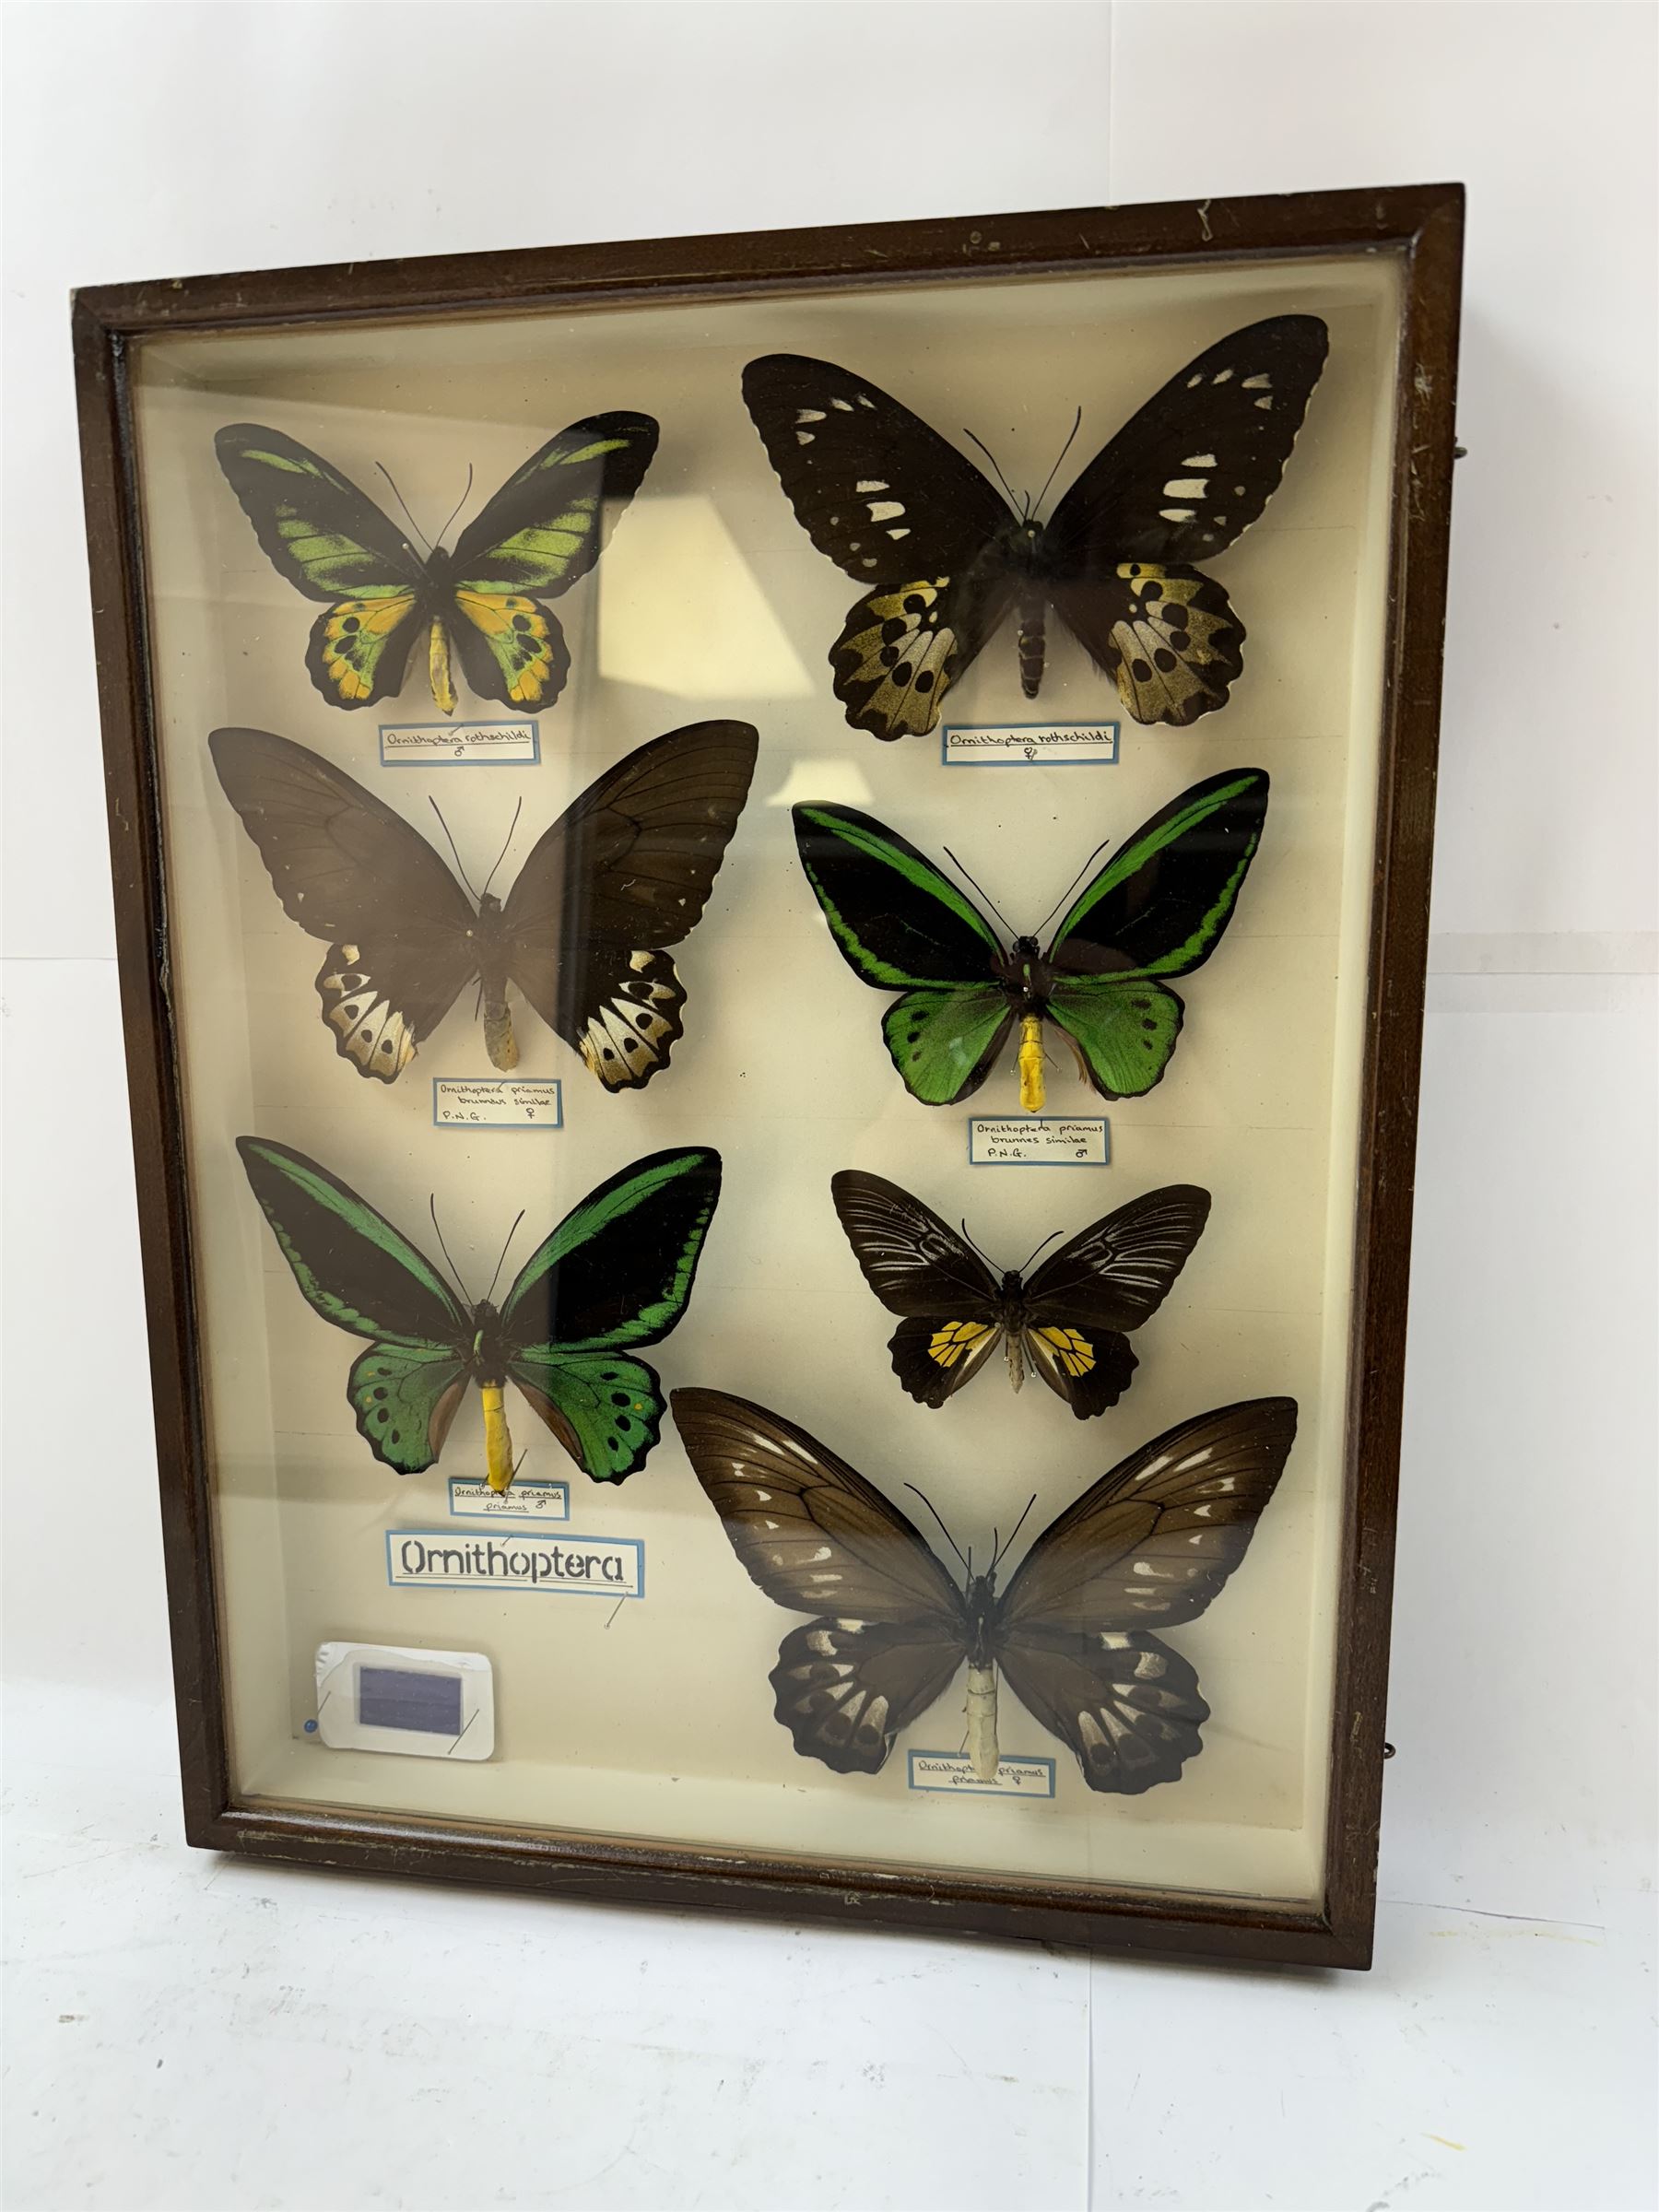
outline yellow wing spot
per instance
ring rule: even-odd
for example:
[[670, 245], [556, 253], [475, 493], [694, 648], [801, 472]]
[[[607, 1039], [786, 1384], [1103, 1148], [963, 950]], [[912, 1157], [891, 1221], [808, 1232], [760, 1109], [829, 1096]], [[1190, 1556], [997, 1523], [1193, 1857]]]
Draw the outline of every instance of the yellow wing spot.
[[535, 705], [544, 698], [555, 663], [548, 620], [535, 601], [523, 595], [487, 594], [461, 588], [455, 592], [455, 607], [487, 640], [505, 678], [509, 696], [515, 704]]
[[935, 1332], [928, 1344], [929, 1356], [938, 1364], [948, 1371], [992, 1335], [992, 1325], [971, 1322], [951, 1322]]
[[325, 674], [342, 699], [352, 703], [368, 699], [373, 691], [374, 672], [382, 645], [411, 612], [415, 602], [412, 594], [399, 593], [382, 597], [346, 600], [334, 606], [324, 626], [321, 655]]
[[1096, 1364], [1094, 1352], [1088, 1340], [1076, 1330], [1065, 1327], [1041, 1328], [1036, 1333], [1052, 1350], [1064, 1372], [1071, 1379], [1076, 1379], [1090, 1371]]

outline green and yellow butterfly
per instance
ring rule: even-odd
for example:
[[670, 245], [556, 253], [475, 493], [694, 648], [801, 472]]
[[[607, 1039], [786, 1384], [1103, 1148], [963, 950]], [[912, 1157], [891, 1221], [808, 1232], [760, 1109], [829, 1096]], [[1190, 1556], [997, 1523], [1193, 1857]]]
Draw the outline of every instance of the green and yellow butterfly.
[[526, 710], [551, 706], [564, 687], [571, 659], [559, 624], [537, 598], [560, 595], [594, 565], [616, 519], [636, 493], [656, 450], [659, 425], [644, 415], [615, 411], [572, 423], [540, 448], [463, 529], [452, 553], [437, 548], [424, 556], [368, 496], [321, 456], [280, 431], [247, 423], [227, 426], [215, 438], [219, 462], [272, 564], [303, 594], [326, 606], [312, 629], [305, 663], [314, 686], [330, 703], [348, 709], [369, 706], [400, 690], [411, 648], [423, 629], [428, 632], [428, 668], [434, 701], [446, 715], [455, 711], [452, 645], [468, 686], [480, 697]]
[[305, 1299], [325, 1321], [371, 1343], [350, 1369], [347, 1395], [372, 1455], [402, 1476], [422, 1472], [438, 1458], [469, 1382], [478, 1383], [484, 1406], [487, 1478], [492, 1490], [507, 1490], [515, 1471], [503, 1397], [509, 1378], [577, 1465], [595, 1481], [621, 1481], [641, 1465], [657, 1440], [663, 1410], [660, 1379], [652, 1368], [624, 1352], [661, 1340], [682, 1318], [720, 1191], [721, 1158], [705, 1147], [663, 1151], [634, 1162], [590, 1193], [526, 1260], [500, 1307], [456, 1294], [423, 1253], [385, 1218], [316, 1161], [280, 1143], [241, 1135], [236, 1144], [254, 1194]]
[[1155, 814], [1083, 885], [1044, 954], [1036, 936], [1019, 935], [1008, 947], [971, 900], [901, 835], [858, 810], [833, 805], [797, 805], [793, 817], [802, 864], [838, 947], [855, 973], [873, 988], [902, 993], [882, 1019], [888, 1053], [912, 1096], [931, 1106], [952, 1104], [979, 1088], [1019, 1023], [1020, 1106], [1040, 1112], [1044, 1105], [1042, 1025], [1052, 1022], [1069, 1038], [1082, 1077], [1107, 1100], [1140, 1096], [1160, 1080], [1182, 1027], [1184, 1006], [1166, 980], [1189, 974], [1210, 957], [1227, 926], [1262, 835], [1270, 788], [1266, 771], [1238, 768], [1193, 785]]

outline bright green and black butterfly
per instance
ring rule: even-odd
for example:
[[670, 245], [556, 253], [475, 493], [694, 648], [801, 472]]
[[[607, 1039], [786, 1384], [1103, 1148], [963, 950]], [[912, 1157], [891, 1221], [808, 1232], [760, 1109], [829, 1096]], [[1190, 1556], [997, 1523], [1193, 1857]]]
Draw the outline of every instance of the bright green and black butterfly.
[[563, 688], [571, 660], [559, 624], [535, 596], [559, 596], [594, 566], [616, 518], [632, 499], [654, 454], [660, 430], [653, 418], [614, 411], [572, 423], [539, 449], [463, 529], [453, 550], [421, 554], [378, 506], [331, 464], [283, 432], [247, 423], [227, 426], [215, 438], [219, 462], [274, 567], [305, 596], [326, 604], [312, 630], [305, 664], [315, 687], [333, 705], [365, 707], [400, 690], [412, 644], [424, 628], [429, 633], [429, 673], [434, 699], [445, 715], [457, 704], [451, 666], [452, 641], [471, 690], [480, 697], [524, 709], [551, 706]]
[[1160, 1080], [1182, 1028], [1184, 1006], [1165, 980], [1188, 974], [1209, 958], [1228, 924], [1262, 834], [1270, 787], [1265, 771], [1238, 768], [1194, 784], [1159, 811], [1100, 867], [1074, 900], [1044, 955], [1035, 936], [1018, 936], [1009, 948], [971, 899], [901, 836], [859, 810], [833, 805], [796, 805], [795, 838], [806, 872], [843, 959], [871, 987], [902, 993], [882, 1019], [888, 1052], [911, 1095], [929, 1105], [954, 1104], [982, 1085], [1019, 1021], [1020, 1106], [1040, 1112], [1044, 1104], [1042, 1024], [1051, 1021], [1067, 1035], [1085, 1079], [1106, 1099], [1140, 1096]]
[[372, 1341], [350, 1370], [347, 1391], [359, 1430], [377, 1458], [401, 1475], [420, 1473], [437, 1459], [469, 1382], [482, 1390], [488, 1485], [500, 1492], [511, 1485], [514, 1464], [502, 1398], [510, 1378], [578, 1465], [596, 1481], [620, 1481], [641, 1466], [658, 1438], [663, 1407], [658, 1374], [624, 1352], [661, 1340], [683, 1317], [721, 1185], [721, 1159], [704, 1147], [662, 1151], [635, 1162], [592, 1191], [525, 1262], [501, 1306], [458, 1296], [418, 1248], [347, 1186], [304, 1155], [278, 1143], [242, 1135], [236, 1142], [254, 1194], [308, 1303], [335, 1326]]

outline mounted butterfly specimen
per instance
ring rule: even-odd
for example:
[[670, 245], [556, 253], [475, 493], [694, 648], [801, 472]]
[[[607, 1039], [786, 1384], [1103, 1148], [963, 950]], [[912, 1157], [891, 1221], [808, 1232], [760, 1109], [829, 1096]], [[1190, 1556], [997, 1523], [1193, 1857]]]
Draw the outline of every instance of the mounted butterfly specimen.
[[871, 988], [902, 993], [882, 1018], [888, 1050], [911, 1095], [928, 1105], [950, 1105], [976, 1090], [997, 1062], [1017, 1021], [1021, 1108], [1041, 1112], [1045, 1101], [1043, 1025], [1051, 1022], [1069, 1039], [1082, 1077], [1108, 1100], [1143, 1095], [1161, 1079], [1183, 1022], [1183, 1004], [1165, 980], [1188, 974], [1208, 959], [1230, 920], [1265, 820], [1270, 778], [1261, 770], [1239, 768], [1186, 789], [1144, 824], [1079, 890], [1044, 954], [1034, 935], [1019, 935], [1008, 947], [969, 896], [899, 833], [850, 806], [807, 804], [793, 808], [796, 841], [804, 868], [842, 958]]
[[776, 1716], [801, 1752], [841, 1773], [878, 1771], [898, 1736], [937, 1700], [967, 1663], [966, 1749], [978, 1778], [996, 1775], [998, 1673], [1034, 1718], [1070, 1747], [1091, 1790], [1131, 1795], [1178, 1778], [1209, 1715], [1191, 1664], [1149, 1630], [1178, 1626], [1203, 1614], [1240, 1562], [1282, 1473], [1296, 1430], [1295, 1401], [1270, 1397], [1228, 1406], [1183, 1422], [1122, 1461], [1040, 1535], [999, 1593], [1000, 1548], [980, 1576], [961, 1555], [962, 1588], [906, 1514], [822, 1444], [767, 1408], [718, 1393], [686, 1388], [671, 1394], [672, 1413], [694, 1469], [747, 1572], [775, 1605], [815, 1617], [783, 1637], [771, 1676]]
[[1155, 1314], [1194, 1247], [1209, 1217], [1210, 1194], [1196, 1186], [1167, 1186], [1131, 1201], [1069, 1239], [1028, 1278], [1018, 1269], [997, 1275], [981, 1254], [921, 1200], [884, 1178], [860, 1171], [841, 1171], [831, 1178], [832, 1202], [870, 1290], [901, 1321], [889, 1341], [893, 1369], [909, 1395], [936, 1409], [963, 1386], [1003, 1344], [1011, 1386], [1018, 1392], [1029, 1366], [1084, 1420], [1118, 1403], [1138, 1363], [1126, 1335]]
[[933, 730], [945, 696], [1011, 612], [1018, 617], [1018, 657], [1024, 696], [1037, 697], [1044, 667], [1046, 610], [1052, 606], [1114, 685], [1135, 721], [1183, 725], [1221, 706], [1241, 672], [1244, 629], [1220, 584], [1192, 564], [1222, 553], [1261, 513], [1281, 478], [1327, 353], [1326, 325], [1314, 316], [1288, 314], [1234, 331], [1182, 369], [1086, 466], [1044, 524], [1033, 512], [1044, 494], [1017, 509], [962, 452], [876, 384], [830, 362], [782, 353], [752, 360], [743, 372], [744, 395], [773, 467], [812, 543], [862, 586], [830, 657], [849, 724], [887, 740]]
[[424, 836], [345, 772], [293, 741], [260, 730], [218, 729], [208, 741], [219, 781], [258, 850], [287, 914], [330, 947], [314, 983], [337, 1051], [364, 1076], [392, 1083], [468, 985], [478, 986], [488, 1054], [498, 1068], [511, 1070], [520, 1056], [507, 992], [512, 983], [610, 1090], [642, 1086], [669, 1063], [686, 994], [666, 947], [679, 943], [699, 921], [747, 794], [759, 747], [756, 730], [741, 722], [703, 722], [651, 740], [602, 776], [538, 839], [504, 900], [483, 889], [476, 903]]
[[503, 1394], [510, 1378], [577, 1465], [597, 1482], [621, 1481], [642, 1465], [658, 1437], [663, 1408], [659, 1376], [628, 1353], [665, 1337], [683, 1317], [722, 1182], [719, 1154], [702, 1147], [664, 1151], [638, 1160], [593, 1190], [525, 1261], [500, 1308], [453, 1290], [422, 1253], [379, 1212], [315, 1161], [282, 1144], [242, 1135], [236, 1143], [253, 1193], [305, 1299], [325, 1321], [371, 1342], [351, 1368], [347, 1389], [359, 1431], [376, 1458], [402, 1476], [421, 1472], [438, 1458], [468, 1383], [477, 1383], [483, 1399], [488, 1485], [498, 1492], [509, 1488], [515, 1471]]
[[305, 665], [314, 686], [331, 704], [348, 709], [367, 707], [401, 690], [411, 647], [424, 630], [431, 696], [446, 716], [456, 707], [451, 650], [475, 694], [506, 705], [535, 709], [553, 705], [565, 684], [571, 660], [560, 626], [541, 600], [560, 595], [594, 566], [617, 519], [638, 489], [657, 448], [658, 424], [644, 415], [613, 411], [572, 423], [537, 450], [462, 530], [452, 552], [436, 547], [423, 556], [373, 500], [328, 462], [287, 434], [248, 422], [227, 426], [215, 438], [220, 465], [274, 567], [306, 597], [325, 605], [311, 633]]

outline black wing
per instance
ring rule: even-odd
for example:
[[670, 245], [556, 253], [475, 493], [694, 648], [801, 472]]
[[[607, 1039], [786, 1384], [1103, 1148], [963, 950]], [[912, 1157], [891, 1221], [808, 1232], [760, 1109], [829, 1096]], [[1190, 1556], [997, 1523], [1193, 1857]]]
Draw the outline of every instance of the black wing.
[[887, 1179], [861, 1171], [843, 1170], [831, 1176], [832, 1201], [854, 1255], [873, 1293], [891, 1312], [899, 1315], [946, 1318], [989, 1317], [998, 1306], [999, 1284], [987, 1265], [928, 1206]]
[[758, 733], [744, 723], [712, 721], [674, 731], [641, 747], [596, 781], [536, 842], [504, 904], [509, 972], [544, 1019], [580, 1053], [607, 1088], [642, 1085], [664, 1065], [684, 1028], [678, 1014], [686, 995], [665, 947], [682, 941], [700, 917], [748, 792], [757, 757]]
[[1114, 1405], [1126, 1388], [1137, 1362], [1125, 1335], [1156, 1312], [1197, 1241], [1210, 1212], [1210, 1194], [1194, 1186], [1170, 1186], [1143, 1195], [1091, 1225], [1049, 1258], [1025, 1286], [1025, 1347], [1042, 1380], [1069, 1404], [1078, 1418], [1089, 1418]]
[[826, 360], [776, 354], [749, 362], [743, 378], [744, 396], [783, 488], [814, 545], [865, 587], [830, 655], [849, 723], [888, 740], [934, 728], [945, 693], [977, 653], [1011, 602], [1011, 581], [994, 548], [1015, 520], [1005, 500], [964, 454], [879, 387]]
[[820, 1616], [784, 1638], [771, 1679], [778, 1717], [798, 1749], [841, 1771], [875, 1771], [885, 1762], [896, 1735], [941, 1694], [967, 1653], [969, 1630], [961, 1595], [909, 1518], [829, 1450], [789, 1422], [754, 1404], [709, 1390], [679, 1390], [671, 1395], [674, 1417], [700, 1483], [713, 1504], [741, 1564], [759, 1588], [779, 1606]]
[[459, 534], [451, 565], [458, 590], [524, 592], [541, 598], [558, 597], [591, 570], [647, 472], [658, 445], [659, 425], [649, 416], [615, 410], [574, 422], [550, 439], [528, 459]]
[[307, 932], [331, 944], [315, 982], [337, 1051], [367, 1076], [392, 1082], [477, 972], [474, 911], [450, 871], [417, 830], [343, 771], [291, 740], [253, 729], [218, 729], [208, 742], [219, 782], [258, 849], [286, 912]]
[[408, 539], [368, 496], [327, 461], [288, 435], [255, 424], [241, 423], [221, 428], [215, 439], [217, 456], [268, 559], [288, 582], [312, 600], [331, 602], [352, 598], [365, 591], [420, 593], [426, 581], [426, 564]]

